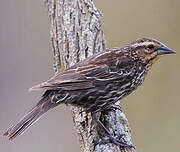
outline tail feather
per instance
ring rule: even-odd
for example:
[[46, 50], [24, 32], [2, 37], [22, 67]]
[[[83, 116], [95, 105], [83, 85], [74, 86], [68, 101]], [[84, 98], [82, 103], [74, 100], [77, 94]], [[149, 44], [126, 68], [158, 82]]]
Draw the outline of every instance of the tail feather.
[[46, 112], [50, 109], [55, 106], [50, 100], [42, 101], [43, 99], [34, 107], [21, 119], [19, 121], [17, 124], [9, 128], [3, 135], [4, 136], [6, 136], [10, 139], [8, 140], [13, 140], [15, 138], [19, 135], [26, 131], [31, 125], [35, 122]]

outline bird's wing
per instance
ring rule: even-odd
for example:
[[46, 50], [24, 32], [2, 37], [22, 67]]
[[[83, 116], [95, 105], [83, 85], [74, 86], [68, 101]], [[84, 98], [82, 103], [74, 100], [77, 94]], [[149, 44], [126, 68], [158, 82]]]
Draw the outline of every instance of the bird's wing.
[[132, 65], [128, 62], [130, 61], [126, 59], [126, 61], [122, 59], [119, 59], [110, 55], [109, 57], [105, 56], [104, 57], [100, 56], [102, 60], [92, 58], [74, 66], [61, 73], [60, 73], [53, 77], [49, 80], [31, 88], [30, 87], [30, 91], [37, 90], [45, 89], [54, 90], [62, 89], [65, 90], [73, 90], [88, 89], [96, 87], [99, 85], [105, 85], [111, 81], [117, 80], [122, 80], [126, 77], [122, 73], [121, 68], [119, 72], [115, 67], [120, 66], [116, 64], [123, 64], [122, 68], [124, 69], [126, 67], [131, 67]]
[[107, 72], [108, 68], [107, 66], [103, 66], [87, 65], [89, 66], [84, 66], [76, 68], [66, 70], [65, 72], [60, 73], [49, 80], [40, 84], [37, 85], [29, 89], [31, 91], [35, 90], [48, 89], [52, 89], [56, 90], [57, 89], [70, 90], [87, 89], [95, 87], [92, 80], [88, 79], [88, 75], [94, 74], [92, 75], [96, 76], [94, 75], [99, 75], [104, 76], [102, 75], [107, 75], [108, 71]]

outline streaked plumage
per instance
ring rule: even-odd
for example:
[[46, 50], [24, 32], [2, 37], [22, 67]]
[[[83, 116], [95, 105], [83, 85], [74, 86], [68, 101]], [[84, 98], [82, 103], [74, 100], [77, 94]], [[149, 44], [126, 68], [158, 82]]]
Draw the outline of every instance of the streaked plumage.
[[9, 137], [10, 140], [14, 138], [21, 133], [34, 122], [37, 118], [50, 109], [60, 104], [64, 103], [82, 107], [88, 112], [96, 112], [104, 110], [110, 107], [114, 103], [126, 96], [136, 89], [143, 81], [149, 69], [155, 60], [162, 54], [171, 53], [175, 53], [174, 51], [168, 48], [163, 44], [156, 40], [147, 38], [143, 38], [132, 42], [133, 43], [128, 44], [123, 47], [111, 49], [107, 49], [104, 51], [94, 55], [79, 63], [71, 67], [63, 72], [58, 74], [49, 80], [33, 87], [29, 90], [40, 90], [44, 88], [45, 92], [38, 104], [22, 119], [17, 124], [6, 131], [4, 135]]

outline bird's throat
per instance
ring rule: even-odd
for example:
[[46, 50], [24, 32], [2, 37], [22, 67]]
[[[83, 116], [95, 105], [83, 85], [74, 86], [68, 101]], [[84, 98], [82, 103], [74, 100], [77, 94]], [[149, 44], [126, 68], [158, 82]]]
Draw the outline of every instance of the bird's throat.
[[159, 59], [159, 56], [156, 56], [154, 57], [149, 60], [148, 61], [147, 65], [148, 69]]

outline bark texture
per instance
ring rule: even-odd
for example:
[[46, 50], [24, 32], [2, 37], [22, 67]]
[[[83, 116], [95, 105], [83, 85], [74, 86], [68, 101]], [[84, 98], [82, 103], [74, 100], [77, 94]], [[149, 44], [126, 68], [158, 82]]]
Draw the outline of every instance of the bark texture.
[[[86, 58], [97, 52], [101, 51], [105, 49], [105, 40], [103, 32], [101, 28], [100, 18], [102, 15], [100, 11], [95, 7], [93, 0], [44, 0], [45, 5], [47, 9], [48, 15], [50, 19], [50, 34], [52, 46], [53, 55], [54, 59], [54, 65], [53, 65], [55, 73], [61, 72], [65, 69]], [[106, 139], [107, 135], [101, 131], [101, 130], [97, 125], [92, 119], [92, 114], [88, 113], [82, 112], [82, 108], [71, 107], [74, 124], [75, 128], [76, 128], [80, 143], [81, 151], [86, 152], [135, 152], [135, 148], [120, 148], [114, 144], [108, 143], [99, 143], [102, 139]], [[98, 115], [101, 120], [110, 131], [114, 135], [118, 136], [124, 133], [123, 140], [129, 144], [133, 144], [132, 142], [129, 125], [125, 115], [121, 110], [115, 109], [117, 110], [110, 110], [102, 113], [98, 113]], [[120, 101], [115, 104], [120, 107]]]

